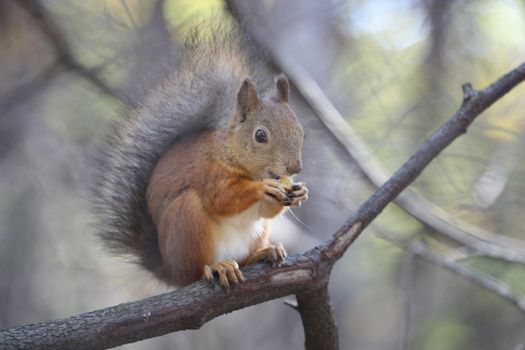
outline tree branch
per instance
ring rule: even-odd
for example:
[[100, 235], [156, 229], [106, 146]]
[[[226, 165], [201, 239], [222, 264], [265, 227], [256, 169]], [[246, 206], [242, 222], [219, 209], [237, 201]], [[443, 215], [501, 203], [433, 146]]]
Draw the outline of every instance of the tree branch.
[[[520, 263], [525, 263], [525, 242], [499, 234], [487, 231], [452, 216], [420, 195], [408, 189], [394, 201], [409, 214], [436, 231], [445, 235], [456, 241], [468, 246], [473, 250], [487, 256]], [[357, 163], [373, 184], [378, 187], [388, 179], [387, 173], [373, 156], [370, 150], [357, 134], [333, 106], [312, 78], [302, 71], [298, 65], [294, 65], [292, 75], [289, 70], [284, 70], [289, 74], [291, 79], [298, 87], [317, 112], [321, 119], [327, 127], [341, 143]], [[464, 92], [467, 97], [470, 92], [467, 88]]]
[[[287, 76], [323, 123], [355, 161], [374, 186], [379, 187], [389, 179], [390, 175], [374, 157], [372, 152], [366, 144], [341, 115], [330, 101], [316, 82], [285, 49], [267, 42], [261, 34], [264, 30], [258, 26], [256, 18], [250, 17], [250, 21], [245, 23], [242, 19], [246, 17], [246, 2], [231, 0], [227, 2], [233, 15], [262, 46], [270, 52], [274, 61]], [[395, 203], [409, 214], [429, 227], [483, 255], [504, 260], [525, 264], [525, 242], [517, 239], [488, 231], [452, 216], [420, 195], [408, 189], [401, 194], [395, 199]], [[469, 84], [463, 87], [464, 97], [477, 94]]]
[[10, 91], [4, 96], [0, 97], [0, 115], [4, 115], [8, 113], [16, 107], [22, 105], [22, 102], [35, 95], [50, 83], [59, 71], [61, 67], [55, 62], [54, 62], [37, 74], [31, 81], [16, 88]]
[[57, 61], [65, 67], [75, 72], [90, 82], [102, 92], [119, 100], [130, 106], [132, 102], [129, 98], [112, 87], [99, 77], [97, 69], [88, 69], [76, 59], [69, 46], [62, 34], [59, 27], [49, 18], [46, 8], [37, 0], [20, 0], [16, 3], [27, 12], [33, 19], [34, 23], [47, 38], [57, 54]]
[[355, 234], [350, 233], [352, 226], [359, 221], [366, 227], [386, 206], [391, 201], [415, 179], [429, 163], [433, 159], [457, 137], [466, 132], [468, 127], [476, 117], [514, 87], [525, 79], [525, 62], [483, 90], [474, 91], [468, 83], [463, 85], [464, 96], [462, 104], [458, 111], [441, 127], [426, 140], [401, 168], [396, 171], [391, 178], [382, 185], [364, 204], [360, 206], [356, 214], [345, 223], [335, 234], [335, 238], [324, 247], [328, 250], [339, 242], [344, 246], [343, 252], [358, 237], [362, 230], [356, 230]]
[[412, 304], [414, 300], [413, 296], [414, 288], [415, 288], [414, 281], [415, 270], [414, 265], [414, 258], [415, 254], [408, 250], [403, 260], [403, 265], [401, 273], [401, 289], [404, 295], [403, 306], [404, 320], [401, 333], [399, 349], [404, 350], [410, 349], [411, 329], [413, 321], [412, 316], [413, 305]]
[[198, 282], [170, 293], [83, 314], [56, 321], [13, 328], [9, 330], [0, 331], [0, 348], [33, 349], [101, 349], [120, 345], [180, 330], [200, 328], [204, 323], [218, 316], [252, 305], [284, 296], [306, 291], [319, 285], [326, 285], [329, 272], [322, 269], [331, 265], [319, 262], [319, 254], [307, 254], [289, 257], [281, 268], [272, 268], [264, 264], [252, 265], [242, 271], [247, 280], [227, 293], [217, 286], [204, 281]]
[[329, 240], [302, 254], [289, 256], [281, 267], [273, 268], [264, 264], [258, 264], [246, 267], [243, 272], [247, 280], [227, 293], [202, 281], [173, 292], [64, 319], [0, 331], [0, 346], [7, 348], [28, 349], [37, 347], [41, 349], [94, 349], [115, 346], [168, 333], [178, 330], [198, 328], [206, 322], [220, 315], [255, 304], [292, 294], [303, 294], [324, 287], [328, 282], [332, 266], [339, 259], [367, 225], [404, 189], [418, 176], [428, 163], [457, 137], [466, 131], [471, 122], [483, 111], [519, 83], [525, 79], [525, 62], [487, 88], [477, 92], [464, 85], [466, 92], [461, 106], [454, 116], [425, 141], [403, 166], [360, 207]]
[[419, 241], [401, 240], [390, 234], [383, 233], [378, 236], [395, 245], [435, 265], [446, 269], [461, 277], [486, 289], [501, 297], [515, 306], [521, 311], [525, 313], [525, 296], [519, 295], [514, 292], [511, 287], [496, 279], [490, 276], [474, 270], [471, 268], [452, 259], [448, 259], [434, 252], [423, 243]]
[[330, 299], [326, 285], [319, 289], [297, 294], [298, 307], [301, 317], [304, 329], [305, 337], [305, 350], [332, 350], [339, 349], [339, 340], [338, 331], [332, 306], [331, 307]]

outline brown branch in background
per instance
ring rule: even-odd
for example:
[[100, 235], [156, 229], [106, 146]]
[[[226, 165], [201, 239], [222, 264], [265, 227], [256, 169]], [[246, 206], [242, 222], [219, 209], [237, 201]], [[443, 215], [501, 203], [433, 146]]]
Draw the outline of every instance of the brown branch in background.
[[[388, 180], [390, 175], [373, 155], [372, 151], [341, 115], [330, 101], [316, 82], [285, 49], [267, 42], [259, 33], [265, 32], [257, 24], [257, 18], [250, 17], [250, 22], [245, 22], [246, 2], [231, 0], [227, 2], [233, 15], [262, 46], [270, 52], [275, 63], [287, 76], [324, 124], [352, 157], [371, 182], [378, 188]], [[427, 226], [483, 255], [508, 261], [521, 263], [525, 264], [525, 242], [520, 240], [485, 230], [454, 217], [442, 209], [433, 204], [422, 196], [408, 189], [401, 194], [395, 199], [395, 203], [412, 216]]]
[[[264, 264], [251, 265], [242, 270], [247, 280], [227, 293], [202, 281], [173, 292], [59, 320], [32, 325], [22, 326], [0, 331], [0, 348], [28, 349], [37, 347], [41, 349], [95, 349], [120, 345], [184, 329], [196, 329], [215, 317], [255, 304], [293, 294], [304, 300], [300, 308], [303, 319], [309, 319], [305, 314], [310, 308], [309, 292], [324, 288], [328, 283], [333, 264], [339, 259], [367, 225], [403, 190], [419, 175], [426, 165], [457, 137], [462, 134], [477, 116], [515, 86], [525, 79], [525, 62], [484, 90], [475, 91], [468, 85], [464, 85], [464, 97], [462, 105], [452, 118], [441, 127], [425, 142], [418, 149], [403, 166], [360, 207], [329, 240], [304, 253], [289, 256], [281, 267], [274, 268]], [[337, 344], [335, 323], [331, 312], [325, 312], [321, 315], [323, 322], [333, 322], [326, 329], [324, 342], [336, 348]], [[325, 310], [329, 304], [328, 295], [322, 293], [311, 298], [322, 298]], [[503, 291], [493, 288], [494, 292], [499, 295]], [[305, 323], [305, 331], [312, 329]]]
[[98, 76], [98, 70], [94, 69], [88, 69], [77, 60], [71, 50], [60, 29], [50, 18], [45, 7], [39, 1], [27, 0], [20, 0], [16, 3], [25, 10], [33, 19], [35, 25], [47, 38], [54, 49], [57, 56], [57, 62], [66, 68], [78, 74], [85, 79], [90, 82], [101, 91], [106, 94], [120, 100], [126, 104], [131, 105], [131, 102], [129, 98], [112, 87]]
[[3, 115], [9, 112], [24, 101], [40, 92], [43, 88], [47, 86], [60, 70], [60, 65], [55, 62], [46, 67], [30, 81], [27, 83], [19, 86], [0, 98], [0, 115]]

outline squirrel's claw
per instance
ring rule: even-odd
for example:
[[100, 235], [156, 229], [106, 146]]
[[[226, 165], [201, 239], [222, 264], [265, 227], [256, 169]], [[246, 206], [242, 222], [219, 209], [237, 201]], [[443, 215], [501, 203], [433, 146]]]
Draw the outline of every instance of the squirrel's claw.
[[264, 261], [269, 263], [273, 266], [281, 266], [284, 262], [287, 255], [286, 251], [281, 243], [276, 243], [268, 247], [263, 248], [255, 252], [250, 258], [248, 263], [251, 263], [259, 261]]
[[275, 266], [281, 266], [284, 262], [287, 255], [286, 251], [283, 246], [281, 242], [274, 244], [273, 247], [275, 254], [276, 259], [271, 263]]
[[214, 276], [217, 275], [219, 279], [219, 283], [221, 287], [228, 291], [231, 283], [232, 284], [236, 285], [240, 282], [244, 281], [245, 279], [241, 271], [240, 270], [237, 262], [233, 260], [226, 260], [226, 261], [204, 266], [203, 278], [211, 282], [215, 281]]
[[293, 184], [292, 189], [288, 191], [287, 195], [290, 201], [290, 206], [296, 208], [301, 206], [302, 202], [306, 201], [308, 199], [308, 195], [309, 191], [305, 184], [306, 183], [301, 182]]

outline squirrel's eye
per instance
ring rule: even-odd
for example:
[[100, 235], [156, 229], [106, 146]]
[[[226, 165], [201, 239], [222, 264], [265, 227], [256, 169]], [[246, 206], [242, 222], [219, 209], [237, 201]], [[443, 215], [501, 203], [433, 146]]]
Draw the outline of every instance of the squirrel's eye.
[[267, 143], [268, 141], [267, 135], [265, 131], [261, 129], [258, 129], [255, 134], [255, 140], [259, 143]]

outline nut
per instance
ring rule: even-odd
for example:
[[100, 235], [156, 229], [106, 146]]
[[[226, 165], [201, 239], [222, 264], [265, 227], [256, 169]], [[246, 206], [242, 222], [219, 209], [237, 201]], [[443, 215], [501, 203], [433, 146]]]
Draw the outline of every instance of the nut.
[[280, 177], [278, 181], [283, 185], [287, 188], [286, 189], [290, 190], [293, 184], [293, 181], [291, 177], [287, 177], [283, 176], [281, 177]]

